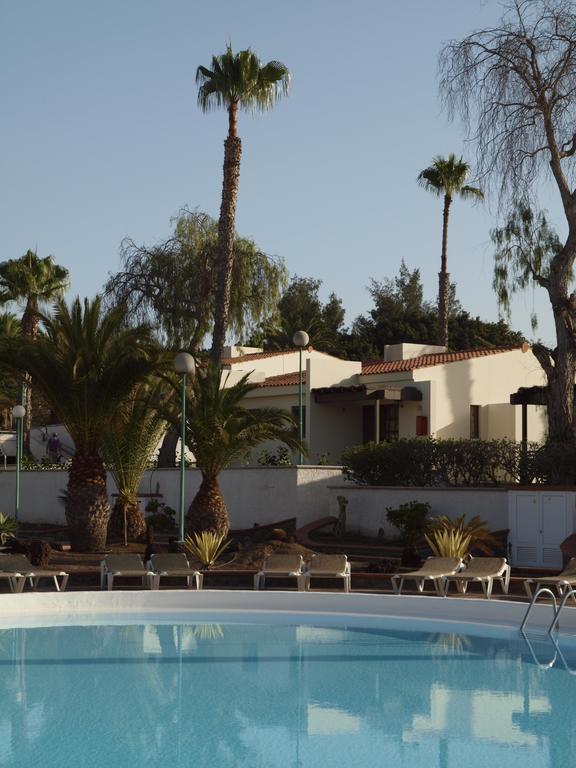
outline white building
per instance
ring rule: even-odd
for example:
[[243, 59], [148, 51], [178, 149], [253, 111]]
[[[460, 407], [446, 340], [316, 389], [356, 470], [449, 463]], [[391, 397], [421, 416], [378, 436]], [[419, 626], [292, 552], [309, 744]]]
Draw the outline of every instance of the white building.
[[[309, 447], [311, 464], [326, 455], [331, 463], [338, 463], [344, 448], [372, 440], [429, 435], [441, 438], [507, 438], [518, 441], [522, 438], [521, 408], [510, 404], [510, 395], [520, 388], [545, 385], [545, 378], [542, 369], [526, 343], [521, 347], [448, 352], [442, 347], [411, 344], [398, 344], [385, 347], [384, 360], [366, 363], [342, 360], [310, 348], [302, 353], [305, 437]], [[265, 352], [259, 349], [234, 347], [226, 350], [223, 365], [229, 384], [247, 373], [258, 386], [247, 398], [247, 407], [275, 406], [298, 414], [299, 351]], [[527, 406], [528, 438], [538, 442], [545, 437], [546, 409], [542, 406]]]

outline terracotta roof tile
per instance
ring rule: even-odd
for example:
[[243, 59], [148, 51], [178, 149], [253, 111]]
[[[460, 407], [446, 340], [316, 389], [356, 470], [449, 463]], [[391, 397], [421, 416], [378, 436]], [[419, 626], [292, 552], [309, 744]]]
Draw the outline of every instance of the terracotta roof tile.
[[362, 375], [368, 375], [409, 371], [443, 364], [456, 362], [498, 354], [513, 351], [520, 351], [524, 347], [517, 346], [503, 348], [479, 349], [424, 355], [408, 359], [393, 361], [378, 361], [362, 363]]
[[[278, 375], [266, 378], [264, 381], [258, 384], [259, 387], [270, 387], [293, 386], [297, 386], [299, 381], [299, 375], [297, 370], [297, 372]], [[306, 381], [306, 372], [304, 370], [301, 377], [304, 384]]]
[[[468, 350], [433, 354], [397, 361], [376, 361], [362, 363], [362, 375], [369, 375], [401, 372], [472, 359], [513, 351], [527, 350], [528, 346], [518, 347], [512, 347]], [[269, 377], [257, 385], [260, 387], [270, 387], [293, 386], [298, 385], [298, 371], [282, 374]], [[306, 372], [303, 370], [303, 382], [306, 382]], [[253, 360], [254, 356], [244, 356]], [[263, 353], [268, 354], [282, 354], [280, 353]]]

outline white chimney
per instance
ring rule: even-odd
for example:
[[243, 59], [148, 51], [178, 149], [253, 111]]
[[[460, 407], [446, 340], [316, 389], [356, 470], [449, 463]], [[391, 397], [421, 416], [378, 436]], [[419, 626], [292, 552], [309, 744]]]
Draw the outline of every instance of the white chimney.
[[447, 352], [447, 347], [436, 345], [430, 345], [407, 343], [401, 343], [392, 345], [385, 345], [384, 350], [384, 361], [397, 361], [411, 359], [427, 355], [438, 354]]

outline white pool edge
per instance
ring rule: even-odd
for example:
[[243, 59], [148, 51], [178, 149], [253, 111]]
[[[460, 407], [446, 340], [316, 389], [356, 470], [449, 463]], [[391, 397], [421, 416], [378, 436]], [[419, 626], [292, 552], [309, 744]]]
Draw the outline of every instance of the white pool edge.
[[[120, 620], [124, 618], [129, 622], [131, 616], [140, 618], [155, 615], [185, 614], [195, 615], [206, 613], [288, 613], [327, 616], [386, 618], [438, 623], [465, 625], [468, 630], [472, 626], [499, 628], [503, 630], [518, 630], [528, 606], [525, 602], [468, 598], [442, 598], [420, 595], [401, 596], [360, 593], [309, 592], [305, 593], [273, 591], [262, 592], [231, 590], [188, 591], [184, 590], [142, 591], [119, 591], [110, 592], [50, 592], [0, 595], [0, 628], [70, 624], [81, 624], [81, 617], [113, 616]], [[551, 605], [536, 605], [531, 615], [528, 628], [540, 630], [548, 627], [553, 617]], [[571, 634], [576, 633], [576, 609], [569, 608], [562, 614], [561, 631]]]

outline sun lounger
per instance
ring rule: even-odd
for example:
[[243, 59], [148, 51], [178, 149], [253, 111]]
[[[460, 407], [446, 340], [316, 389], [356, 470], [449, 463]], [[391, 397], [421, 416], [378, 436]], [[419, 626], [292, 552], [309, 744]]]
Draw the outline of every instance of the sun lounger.
[[276, 578], [295, 578], [300, 592], [304, 587], [302, 578], [303, 570], [303, 559], [301, 555], [287, 554], [273, 554], [265, 559], [262, 568], [254, 577], [254, 589], [259, 590], [264, 588], [267, 577]]
[[21, 593], [25, 584], [26, 577], [18, 572], [14, 573], [10, 572], [0, 572], [0, 579], [8, 580], [9, 585], [12, 592]]
[[419, 592], [423, 592], [425, 581], [429, 580], [432, 581], [436, 590], [440, 595], [444, 595], [444, 582], [447, 577], [455, 574], [461, 569], [463, 564], [461, 558], [453, 557], [428, 557], [419, 569], [409, 572], [397, 574], [391, 578], [392, 585], [393, 589], [396, 594], [401, 594], [405, 579], [414, 580], [417, 588]]
[[141, 578], [143, 587], [148, 585], [151, 590], [157, 588], [157, 584], [155, 574], [144, 566], [141, 556], [137, 554], [110, 554], [105, 557], [101, 564], [101, 579], [100, 583], [101, 589], [107, 588], [109, 590], [113, 590], [114, 579], [118, 577], [132, 577]]
[[303, 576], [304, 584], [304, 588], [307, 592], [310, 587], [310, 582], [312, 578], [336, 579], [343, 579], [344, 592], [350, 592], [351, 578], [351, 565], [346, 555], [333, 555], [319, 554], [313, 556], [307, 566]]
[[[0, 572], [12, 575], [15, 580], [14, 585], [14, 591], [22, 591], [26, 578], [30, 581], [31, 586], [36, 589], [40, 580], [44, 578], [48, 578], [53, 579], [57, 591], [65, 591], [68, 581], [70, 575], [66, 572], [36, 567], [30, 561], [25, 554], [0, 554]], [[19, 583], [19, 578], [23, 578], [21, 585]], [[58, 581], [59, 576], [61, 580], [60, 584]], [[15, 586], [20, 586], [17, 590]]]
[[576, 588], [576, 558], [572, 558], [562, 572], [554, 576], [545, 576], [530, 578], [524, 580], [524, 586], [528, 597], [532, 598], [532, 584], [535, 592], [542, 586], [551, 586], [556, 588], [560, 597], [562, 596], [565, 591], [570, 588]]
[[167, 553], [163, 554], [152, 554], [147, 564], [147, 568], [154, 573], [157, 589], [162, 577], [181, 577], [186, 578], [187, 586], [190, 590], [194, 585], [198, 590], [202, 589], [203, 583], [203, 574], [197, 570], [190, 567], [187, 557], [184, 553]]
[[489, 557], [470, 557], [464, 569], [452, 575], [446, 577], [444, 586], [447, 594], [450, 582], [454, 582], [459, 592], [466, 593], [468, 584], [472, 582], [480, 583], [486, 598], [490, 599], [492, 593], [494, 580], [499, 581], [504, 594], [508, 593], [510, 578], [510, 567], [507, 563], [505, 558]]

